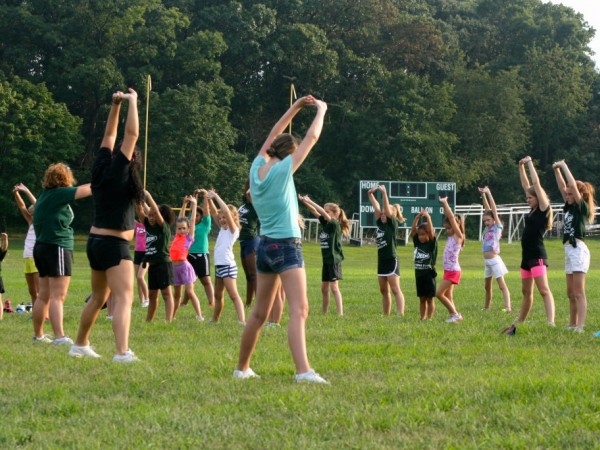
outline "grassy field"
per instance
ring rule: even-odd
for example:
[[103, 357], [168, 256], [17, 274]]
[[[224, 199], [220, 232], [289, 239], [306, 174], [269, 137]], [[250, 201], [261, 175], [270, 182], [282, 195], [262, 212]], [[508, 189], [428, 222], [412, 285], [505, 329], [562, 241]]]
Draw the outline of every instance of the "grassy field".
[[[165, 324], [162, 303], [155, 323], [145, 324], [145, 310], [135, 303], [130, 343], [142, 362], [123, 366], [110, 362], [115, 347], [110, 324], [102, 314], [92, 333], [92, 344], [103, 359], [79, 360], [67, 357], [68, 348], [31, 344], [32, 326], [26, 315], [6, 314], [0, 325], [0, 448], [365, 448], [598, 448], [600, 444], [600, 377], [598, 351], [600, 340], [591, 334], [600, 328], [599, 292], [600, 241], [591, 241], [592, 269], [588, 277], [589, 316], [586, 334], [573, 334], [565, 329], [568, 319], [562, 248], [558, 240], [547, 241], [551, 266], [550, 283], [556, 299], [556, 328], [547, 327], [541, 299], [537, 294], [529, 323], [519, 327], [515, 337], [500, 334], [516, 315], [501, 313], [502, 301], [497, 286], [491, 311], [483, 311], [483, 266], [479, 242], [469, 241], [462, 254], [463, 280], [456, 290], [455, 301], [466, 320], [454, 325], [445, 324], [446, 312], [440, 303], [434, 321], [420, 322], [412, 266], [412, 247], [399, 247], [403, 290], [407, 304], [405, 318], [382, 316], [376, 277], [376, 251], [374, 247], [345, 247], [343, 292], [346, 316], [320, 314], [320, 251], [314, 243], [305, 245], [311, 312], [307, 326], [309, 358], [313, 367], [332, 385], [296, 385], [284, 327], [264, 330], [252, 363], [261, 380], [233, 380], [241, 333], [232, 304], [228, 300], [220, 325], [198, 324], [190, 307], [182, 309], [173, 324]], [[65, 331], [75, 336], [83, 301], [90, 288], [83, 236], [77, 240], [75, 271], [65, 309]], [[13, 306], [28, 299], [21, 261], [22, 236], [14, 236], [1, 273]], [[519, 244], [503, 245], [503, 258], [511, 271], [507, 278], [515, 311], [520, 307]], [[241, 273], [238, 285], [243, 296], [245, 281]], [[206, 316], [209, 307], [197, 287]]]

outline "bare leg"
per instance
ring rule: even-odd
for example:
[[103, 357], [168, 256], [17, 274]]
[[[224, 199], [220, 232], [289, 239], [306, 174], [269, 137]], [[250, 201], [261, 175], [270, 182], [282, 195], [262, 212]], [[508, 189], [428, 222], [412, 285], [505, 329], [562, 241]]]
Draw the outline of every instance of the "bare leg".
[[136, 275], [138, 294], [141, 303], [142, 302], [147, 301], [149, 297], [148, 287], [145, 280], [145, 276], [147, 271], [148, 266], [146, 263], [146, 267], [139, 265], [134, 265], [134, 272]]
[[335, 302], [336, 304], [336, 308], [338, 315], [342, 316], [344, 313], [343, 304], [343, 300], [341, 290], [339, 289], [339, 285], [338, 281], [334, 281], [329, 283], [332, 294], [333, 292]]
[[131, 319], [131, 312], [134, 296], [133, 280], [134, 276], [133, 263], [129, 260], [121, 260], [119, 265], [109, 268], [106, 272], [108, 286], [111, 292], [111, 300], [113, 307], [113, 319], [112, 324], [115, 340], [116, 354], [123, 355], [130, 348], [128, 343]]
[[236, 279], [229, 277], [222, 279], [226, 289], [235, 307], [239, 322], [245, 324], [245, 315], [244, 306], [242, 302], [241, 298], [237, 290], [237, 284]]
[[322, 282], [321, 286], [322, 300], [322, 310], [323, 314], [327, 314], [329, 306], [330, 299], [329, 290], [329, 282]]
[[147, 309], [147, 313], [146, 320], [147, 322], [151, 322], [154, 318], [156, 314], [158, 306], [158, 290], [149, 290], [149, 305]]
[[498, 277], [497, 280], [498, 285], [503, 295], [504, 302], [505, 306], [506, 311], [511, 311], [511, 299], [510, 292], [503, 277]]
[[174, 315], [174, 303], [172, 290], [170, 285], [165, 288], [161, 290], [162, 297], [165, 304], [165, 317], [167, 322], [172, 322]]
[[42, 277], [40, 280], [40, 288], [38, 298], [33, 307], [32, 314], [32, 319], [34, 331], [34, 336], [39, 338], [43, 336], [43, 328], [45, 319], [49, 314], [49, 298], [50, 294], [49, 277]]
[[214, 302], [214, 299], [215, 295], [214, 290], [210, 276], [200, 277], [200, 282], [201, 282], [204, 288], [206, 296], [207, 297], [209, 306], [213, 306]]
[[[535, 278], [535, 283], [541, 296], [542, 296], [544, 303], [545, 309], [547, 316], [547, 320], [549, 324], [554, 324], [555, 318], [555, 305], [553, 295], [549, 287], [548, 282], [547, 275], [545, 274]], [[532, 295], [533, 297], [533, 286], [532, 289]]]
[[257, 289], [256, 302], [245, 326], [242, 335], [239, 355], [237, 369], [244, 371], [248, 369], [250, 365], [250, 361], [255, 348], [263, 326], [272, 308], [279, 282], [279, 276], [275, 274], [265, 274], [257, 273]]
[[577, 319], [576, 326], [580, 328], [584, 328], [585, 324], [587, 312], [587, 300], [585, 291], [586, 273], [582, 272], [574, 272], [573, 275], [573, 288], [575, 300], [577, 311]]
[[63, 326], [63, 308], [71, 278], [70, 276], [62, 276], [58, 277], [48, 277], [49, 289], [49, 296], [50, 318], [54, 333], [55, 339], [61, 338], [65, 336]]
[[534, 280], [531, 278], [522, 279], [522, 303], [520, 312], [518, 317], [517, 322], [521, 323], [525, 321], [532, 307], [534, 299], [533, 294], [533, 290]]
[[436, 296], [440, 301], [447, 309], [450, 315], [457, 314], [451, 295], [453, 290], [453, 285], [451, 281], [447, 280], [441, 280], [440, 284], [436, 293]]
[[180, 305], [181, 295], [183, 286], [174, 286], [173, 299], [173, 306], [174, 308], [173, 313], [173, 317], [174, 319], [177, 312]]
[[[404, 312], [405, 304], [404, 296], [401, 290], [400, 285], [400, 280], [399, 276], [394, 275], [387, 277], [391, 290], [394, 295], [396, 305], [397, 309], [397, 314], [400, 316], [404, 316]], [[390, 309], [391, 311], [391, 304]]]
[[224, 282], [222, 278], [215, 278], [214, 301], [214, 306], [212, 322], [218, 322], [224, 306], [224, 293], [225, 287]]
[[490, 308], [493, 295], [492, 277], [490, 276], [491, 277], [486, 277], [484, 282], [485, 290], [485, 296], [484, 309], [488, 309]]
[[104, 304], [107, 300], [110, 292], [106, 280], [106, 273], [101, 271], [92, 270], [91, 276], [92, 292], [92, 296], [85, 305], [81, 314], [80, 322], [75, 344], [79, 346], [85, 346], [89, 345], [89, 337], [92, 328]]
[[25, 274], [26, 281], [28, 286], [28, 290], [32, 304], [35, 304], [38, 295], [39, 289], [39, 276], [37, 272], [35, 273], [31, 273]]
[[383, 314], [385, 315], [389, 315], [391, 311], [391, 299], [388, 281], [387, 282], [387, 277], [379, 276], [378, 277], [379, 289], [382, 296], [382, 300]]
[[246, 305], [247, 307], [251, 306], [254, 297], [256, 293], [257, 276], [256, 265], [256, 253], [252, 252], [245, 257], [242, 261], [242, 264], [246, 278]]

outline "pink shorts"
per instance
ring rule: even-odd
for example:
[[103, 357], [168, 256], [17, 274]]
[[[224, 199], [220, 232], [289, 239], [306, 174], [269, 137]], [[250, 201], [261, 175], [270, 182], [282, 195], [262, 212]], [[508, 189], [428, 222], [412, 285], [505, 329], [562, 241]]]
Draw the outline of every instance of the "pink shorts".
[[449, 271], [445, 270], [444, 269], [443, 280], [447, 280], [452, 282], [452, 284], [458, 285], [460, 282], [461, 275], [461, 271]]
[[522, 279], [526, 279], [535, 278], [546, 275], [547, 271], [547, 267], [545, 265], [541, 264], [542, 265], [535, 266], [530, 268], [530, 270], [520, 269]]
[[[540, 259], [531, 260], [521, 264], [521, 279], [525, 280], [529, 278], [535, 278], [540, 277], [546, 275], [546, 261], [540, 258]], [[523, 266], [530, 268], [528, 269], [523, 269]]]

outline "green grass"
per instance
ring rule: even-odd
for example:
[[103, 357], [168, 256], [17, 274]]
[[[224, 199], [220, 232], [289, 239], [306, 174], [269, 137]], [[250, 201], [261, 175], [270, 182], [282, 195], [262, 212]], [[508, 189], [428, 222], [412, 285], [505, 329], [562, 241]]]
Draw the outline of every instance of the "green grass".
[[[401, 285], [407, 302], [405, 318], [382, 316], [376, 276], [376, 248], [345, 246], [343, 291], [346, 316], [320, 314], [320, 251], [314, 243], [305, 245], [311, 309], [306, 333], [311, 364], [332, 386], [295, 385], [294, 372], [284, 327], [264, 330], [251, 365], [263, 378], [242, 382], [232, 379], [241, 333], [232, 304], [227, 301], [220, 325], [197, 324], [190, 306], [181, 310], [174, 324], [165, 324], [162, 303], [155, 323], [145, 324], [145, 311], [135, 302], [130, 344], [142, 362], [120, 366], [110, 361], [115, 346], [110, 325], [102, 313], [92, 333], [92, 343], [103, 358], [99, 360], [78, 360], [67, 357], [67, 348], [31, 344], [32, 326], [26, 315], [6, 314], [0, 325], [0, 448], [479, 448], [597, 448], [600, 444], [600, 380], [597, 361], [600, 340], [591, 334], [600, 327], [597, 293], [600, 289], [600, 241], [589, 241], [593, 259], [587, 287], [589, 306], [587, 333], [578, 336], [565, 330], [568, 314], [561, 244], [549, 239], [550, 284], [556, 298], [557, 329], [547, 327], [542, 302], [537, 292], [531, 318], [512, 338], [499, 333], [516, 316], [501, 313], [502, 301], [497, 285], [492, 310], [483, 312], [483, 265], [479, 242], [469, 241], [462, 254], [463, 277], [454, 299], [466, 320], [456, 325], [445, 324], [446, 310], [438, 303], [434, 321], [420, 322], [412, 266], [412, 247], [400, 247]], [[65, 309], [65, 331], [72, 336], [76, 333], [83, 300], [90, 289], [83, 236], [77, 240], [75, 269]], [[3, 265], [2, 277], [13, 306], [28, 299], [21, 261], [22, 236], [11, 236], [11, 250]], [[511, 272], [506, 276], [516, 311], [520, 305], [519, 244], [503, 245], [502, 255]], [[209, 311], [200, 288], [196, 288], [206, 315]], [[242, 272], [237, 284], [243, 297], [245, 282]]]

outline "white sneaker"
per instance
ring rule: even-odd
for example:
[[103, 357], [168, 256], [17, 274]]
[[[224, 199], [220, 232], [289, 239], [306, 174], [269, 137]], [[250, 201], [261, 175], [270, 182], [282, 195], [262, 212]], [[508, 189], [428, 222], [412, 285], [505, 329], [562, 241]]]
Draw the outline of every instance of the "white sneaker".
[[94, 351], [90, 345], [84, 346], [79, 346], [74, 343], [68, 353], [69, 356], [80, 358], [82, 357], [97, 358], [102, 357]]
[[260, 378], [260, 376], [255, 373], [251, 368], [249, 368], [243, 371], [237, 369], [233, 371], [233, 377], [239, 379], [241, 379]]
[[452, 314], [446, 321], [446, 323], [455, 323], [459, 321], [462, 321], [463, 319], [462, 315], [459, 313], [455, 313], [457, 314]]
[[573, 327], [572, 331], [575, 333], [584, 333], [584, 329], [583, 326], [579, 327], [580, 326], [576, 326], [574, 327]]
[[205, 318], [204, 320], [203, 316], [198, 316], [196, 317], [197, 321], [202, 322], [204, 322]]
[[141, 360], [130, 350], [132, 349], [129, 349], [122, 355], [115, 354], [113, 357], [113, 362], [126, 363], [137, 362]]
[[317, 373], [312, 369], [304, 373], [295, 375], [295, 381], [299, 383], [303, 383], [305, 382], [309, 383], [324, 384], [331, 384], [324, 379]]
[[114, 319], [112, 318], [114, 317], [110, 316], [107, 315], [105, 319], [108, 321], [112, 321]]
[[51, 342], [55, 345], [70, 345], [74, 344], [73, 340], [69, 337], [68, 336], [64, 336], [60, 338], [56, 338]]
[[43, 336], [39, 337], [34, 336], [32, 340], [33, 343], [52, 343], [53, 341], [46, 335], [41, 335]]
[[145, 300], [141, 302], [141, 307], [143, 308], [147, 308], [149, 305], [149, 300]]

